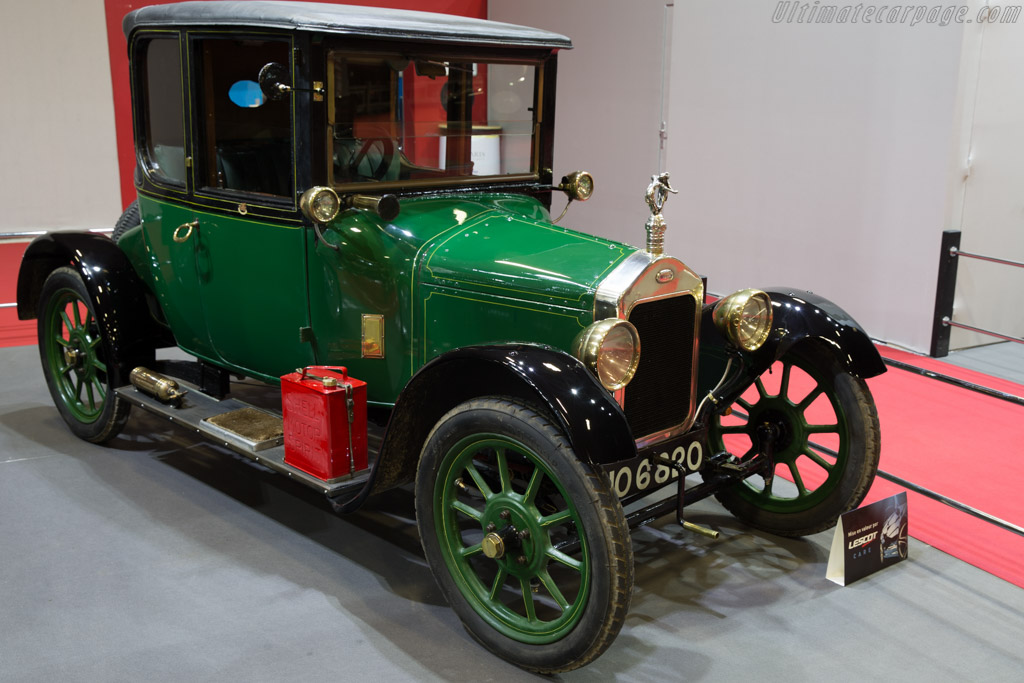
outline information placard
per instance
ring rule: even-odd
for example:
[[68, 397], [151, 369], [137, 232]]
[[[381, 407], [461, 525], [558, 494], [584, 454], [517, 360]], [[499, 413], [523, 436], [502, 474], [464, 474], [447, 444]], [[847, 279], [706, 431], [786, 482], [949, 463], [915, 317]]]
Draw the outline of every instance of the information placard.
[[906, 492], [893, 496], [843, 514], [835, 529], [825, 578], [844, 586], [906, 558], [908, 550], [908, 513]]

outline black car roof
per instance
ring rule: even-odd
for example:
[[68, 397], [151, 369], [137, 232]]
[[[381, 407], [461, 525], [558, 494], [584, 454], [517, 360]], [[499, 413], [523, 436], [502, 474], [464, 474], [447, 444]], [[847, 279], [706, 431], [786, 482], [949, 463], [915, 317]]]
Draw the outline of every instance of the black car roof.
[[560, 49], [572, 49], [571, 39], [557, 33], [505, 23], [465, 17], [415, 11], [306, 2], [245, 1], [196, 1], [143, 7], [125, 15], [123, 29], [127, 37], [137, 28], [201, 26], [253, 27], [328, 33], [360, 37], [418, 40], [454, 44], [520, 46]]

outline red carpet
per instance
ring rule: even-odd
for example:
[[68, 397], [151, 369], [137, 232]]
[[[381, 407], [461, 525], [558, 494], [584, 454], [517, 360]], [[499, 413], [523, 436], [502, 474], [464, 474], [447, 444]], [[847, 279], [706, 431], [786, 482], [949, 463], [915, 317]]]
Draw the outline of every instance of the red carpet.
[[[868, 381], [878, 406], [882, 432], [881, 470], [1020, 526], [1024, 526], [1024, 456], [1024, 408], [1019, 406], [891, 367], [886, 374]], [[1019, 586], [1024, 587], [1024, 538], [909, 491], [910, 535]], [[929, 358], [881, 347], [884, 356], [1023, 397], [1024, 386], [964, 369]], [[14, 303], [18, 268], [26, 243], [0, 243], [0, 301]], [[15, 309], [0, 309], [0, 347], [36, 344], [35, 321], [18, 321]], [[872, 502], [904, 489], [878, 478], [866, 502]]]
[[[1024, 407], [891, 367], [887, 373], [868, 381], [878, 407], [882, 433], [881, 469], [887, 472], [1016, 525], [1024, 527], [1024, 496], [1020, 495], [1024, 479]], [[911, 536], [1024, 588], [1024, 538], [920, 495], [908, 491]], [[909, 353], [880, 346], [883, 356], [1023, 397], [1024, 386]], [[904, 490], [898, 486], [878, 478], [866, 502], [870, 502]]]

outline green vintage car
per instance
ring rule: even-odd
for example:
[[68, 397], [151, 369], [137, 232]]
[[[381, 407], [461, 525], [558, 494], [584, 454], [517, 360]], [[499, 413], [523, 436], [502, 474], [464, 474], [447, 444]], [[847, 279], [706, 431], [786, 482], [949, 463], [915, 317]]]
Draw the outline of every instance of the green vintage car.
[[[413, 483], [423, 550], [441, 588], [474, 638], [501, 657], [530, 670], [552, 673], [585, 665], [607, 649], [624, 623], [634, 580], [630, 529], [671, 513], [691, 532], [715, 533], [683, 519], [684, 506], [713, 495], [743, 522], [775, 533], [798, 536], [827, 528], [863, 499], [878, 466], [880, 426], [865, 379], [885, 371], [878, 354], [858, 324], [838, 306], [809, 292], [787, 288], [745, 289], [708, 304], [704, 281], [682, 261], [662, 253], [663, 205], [671, 192], [669, 174], [653, 175], [637, 214], [649, 234], [643, 249], [559, 226], [550, 211], [590, 197], [595, 181], [585, 172], [554, 173], [552, 161], [557, 53], [572, 46], [563, 35], [519, 26], [416, 12], [285, 2], [188, 2], [137, 9], [123, 20], [130, 56], [138, 196], [107, 236], [61, 232], [38, 238], [26, 252], [18, 281], [18, 316], [37, 319], [43, 373], [60, 414], [75, 434], [94, 443], [115, 438], [135, 405], [161, 415], [326, 494], [337, 512], [352, 512], [374, 493]], [[341, 389], [324, 368], [341, 367], [366, 385], [358, 405], [346, 383], [341, 412], [300, 429], [287, 413], [248, 406], [236, 396], [235, 377], [255, 378], [273, 389], [319, 381], [324, 398]], [[309, 432], [341, 428], [324, 472], [288, 454], [310, 446]], [[158, 359], [156, 350], [176, 346], [195, 361]], [[365, 443], [365, 467], [351, 457]]]

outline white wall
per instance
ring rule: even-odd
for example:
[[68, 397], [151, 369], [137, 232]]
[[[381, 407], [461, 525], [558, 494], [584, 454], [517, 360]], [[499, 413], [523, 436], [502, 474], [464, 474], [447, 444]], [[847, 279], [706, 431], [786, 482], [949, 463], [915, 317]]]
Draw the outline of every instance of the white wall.
[[109, 58], [102, 0], [35, 0], [31, 2], [5, 2], [0, 27], [0, 64], [4, 64], [3, 97], [0, 115], [0, 233], [45, 229], [111, 227], [121, 213]]
[[[811, 289], [843, 305], [875, 337], [927, 352], [930, 339], [940, 236], [947, 226], [949, 173], [958, 140], [955, 122], [963, 25], [805, 24], [772, 22], [777, 3], [760, 0], [692, 0], [673, 4], [666, 167], [680, 193], [667, 203], [667, 250], [709, 278], [711, 292], [779, 284]], [[576, 165], [596, 172], [598, 190], [589, 204], [571, 209], [567, 224], [641, 245], [646, 208], [641, 202], [642, 190], [656, 167], [663, 3], [568, 0], [490, 1], [490, 18], [562, 31], [572, 38], [577, 49], [561, 54], [556, 133], [556, 171]]]
[[810, 289], [839, 303], [875, 337], [927, 352], [930, 338], [940, 237], [944, 222], [962, 27], [872, 24], [838, 25], [772, 23], [776, 4], [757, 0], [695, 1], [675, 5], [669, 150], [671, 165], [682, 194], [673, 199], [668, 247], [709, 277], [709, 290], [723, 292], [746, 286], [782, 284]]
[[[713, 292], [777, 282], [810, 288], [839, 302], [878, 337], [924, 351], [929, 343], [940, 230], [964, 226], [964, 248], [1022, 259], [1018, 175], [1007, 175], [1024, 156], [1017, 66], [1024, 57], [1019, 24], [987, 28], [984, 41], [962, 26], [773, 24], [774, 2], [697, 0], [675, 3], [668, 28], [671, 42], [668, 163], [659, 164], [665, 0], [489, 0], [489, 17], [563, 32], [573, 39], [577, 49], [560, 53], [555, 160], [556, 176], [579, 167], [593, 172], [597, 181], [594, 199], [571, 208], [564, 224], [640, 245], [647, 212], [642, 196], [650, 175], [665, 166], [682, 192], [667, 203], [668, 249], [709, 278]], [[0, 143], [0, 232], [110, 226], [120, 212], [113, 112], [102, 0], [39, 0], [34, 3], [7, 3], [0, 27], [0, 55], [5, 71]], [[1012, 311], [995, 320], [975, 306], [994, 289], [980, 264], [961, 263], [957, 318], [1006, 331], [1021, 321]], [[972, 179], [989, 181], [962, 192], [962, 154], [974, 138]], [[47, 49], [40, 49], [39, 18], [47, 22]], [[982, 236], [977, 225], [1003, 225], [995, 236]], [[985, 213], [997, 196], [1011, 202]]]
[[[962, 230], [961, 248], [966, 251], [1024, 262], [1024, 95], [1024, 87], [1020, 75], [1020, 66], [1024, 61], [1024, 18], [1023, 14], [1016, 24], [977, 24], [966, 26], [961, 73], [957, 149], [950, 175], [950, 201], [947, 222], [950, 229]], [[1024, 290], [1024, 270], [961, 257], [959, 264], [953, 320], [1024, 339], [1024, 318], [1018, 301], [1020, 292]], [[949, 344], [953, 349], [996, 342], [996, 338], [954, 329]]]
[[[488, 18], [559, 32], [571, 37], [575, 49], [559, 52], [554, 161], [555, 181], [572, 170], [585, 169], [595, 176], [595, 193], [589, 201], [572, 205], [562, 225], [641, 246], [646, 239], [644, 225], [650, 214], [643, 195], [658, 166], [664, 16], [666, 2], [657, 0], [489, 0]], [[564, 205], [564, 196], [556, 192], [552, 202], [552, 213], [557, 216]]]

